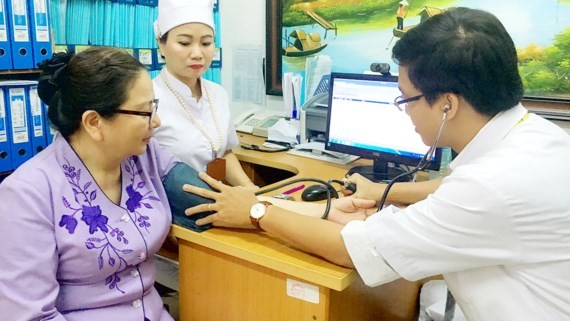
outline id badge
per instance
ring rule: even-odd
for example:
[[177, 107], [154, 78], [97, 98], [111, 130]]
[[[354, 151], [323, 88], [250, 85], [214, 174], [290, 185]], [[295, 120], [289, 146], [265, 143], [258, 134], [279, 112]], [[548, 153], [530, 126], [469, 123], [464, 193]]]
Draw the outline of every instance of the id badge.
[[226, 169], [226, 160], [221, 158], [216, 158], [207, 164], [206, 169], [207, 174], [211, 177], [219, 181], [221, 181], [225, 179]]

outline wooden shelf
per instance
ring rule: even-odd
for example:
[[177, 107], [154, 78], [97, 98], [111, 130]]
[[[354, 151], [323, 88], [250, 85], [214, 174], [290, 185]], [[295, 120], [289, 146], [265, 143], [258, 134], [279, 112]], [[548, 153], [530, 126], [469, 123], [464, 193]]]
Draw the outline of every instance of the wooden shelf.
[[41, 70], [39, 69], [23, 69], [21, 70], [0, 70], [0, 75], [19, 75], [26, 74], [24, 75], [31, 74], [37, 74], [41, 73]]
[[37, 80], [41, 73], [41, 69], [23, 69], [21, 70], [0, 70], [0, 81], [21, 80], [30, 80], [34, 81]]

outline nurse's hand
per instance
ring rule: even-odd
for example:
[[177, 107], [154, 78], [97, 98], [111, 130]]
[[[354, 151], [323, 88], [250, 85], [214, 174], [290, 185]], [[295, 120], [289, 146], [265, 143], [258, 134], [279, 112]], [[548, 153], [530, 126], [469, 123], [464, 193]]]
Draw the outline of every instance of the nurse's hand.
[[380, 183], [375, 183], [367, 179], [361, 175], [357, 173], [350, 176], [345, 179], [356, 186], [356, 192], [353, 193], [349, 190], [341, 186], [341, 192], [346, 196], [350, 195], [354, 197], [363, 199], [379, 201], [383, 194], [386, 184]]
[[216, 191], [211, 191], [187, 184], [183, 185], [183, 190], [215, 201], [211, 204], [203, 204], [189, 208], [185, 211], [186, 215], [191, 215], [208, 211], [213, 211], [214, 213], [196, 221], [197, 225], [202, 225], [211, 223], [216, 226], [251, 229], [255, 228], [251, 223], [249, 216], [250, 210], [253, 205], [259, 202], [257, 198], [251, 190], [241, 186], [232, 187], [224, 184], [214, 179], [202, 171], [198, 176]]
[[369, 216], [377, 212], [375, 200], [368, 200], [351, 197], [343, 197], [333, 201], [327, 219], [334, 222], [344, 225], [353, 220], [365, 220]]

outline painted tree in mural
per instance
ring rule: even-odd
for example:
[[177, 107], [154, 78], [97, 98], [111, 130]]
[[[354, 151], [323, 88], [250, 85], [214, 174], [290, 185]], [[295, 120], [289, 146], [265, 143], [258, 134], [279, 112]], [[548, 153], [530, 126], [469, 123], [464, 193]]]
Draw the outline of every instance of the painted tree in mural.
[[556, 36], [553, 44], [545, 48], [541, 48], [534, 45], [530, 45], [523, 49], [519, 50], [520, 70], [525, 87], [525, 95], [532, 95], [538, 93], [561, 94], [570, 92], [570, 28], [568, 28]]

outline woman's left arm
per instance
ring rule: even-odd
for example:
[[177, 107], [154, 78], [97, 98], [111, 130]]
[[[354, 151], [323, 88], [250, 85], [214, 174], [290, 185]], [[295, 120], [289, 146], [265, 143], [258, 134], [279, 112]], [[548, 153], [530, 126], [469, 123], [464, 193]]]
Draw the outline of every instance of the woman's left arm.
[[242, 186], [250, 190], [254, 191], [260, 188], [253, 183], [249, 177], [245, 173], [239, 161], [233, 152], [230, 150], [223, 156], [226, 161], [226, 180], [230, 185], [235, 186]]

